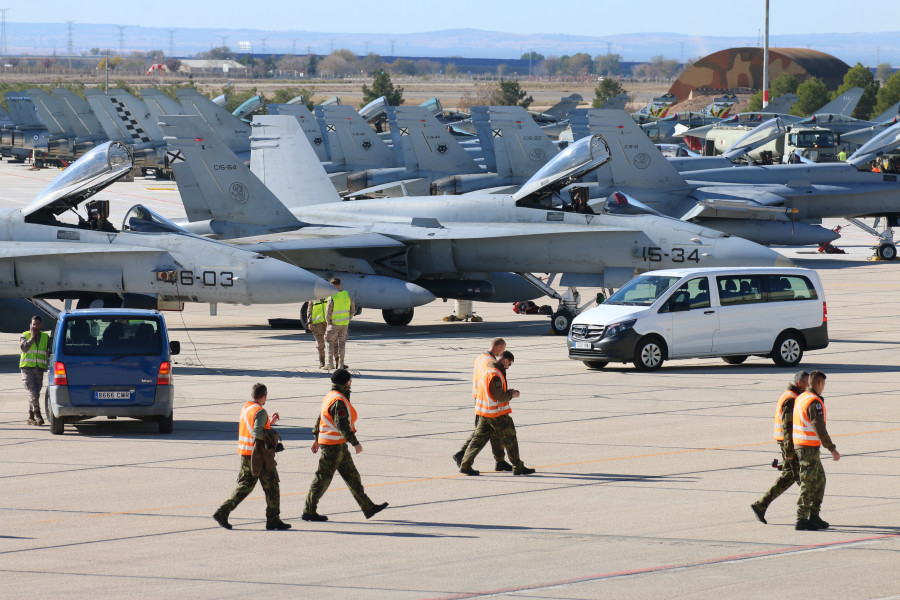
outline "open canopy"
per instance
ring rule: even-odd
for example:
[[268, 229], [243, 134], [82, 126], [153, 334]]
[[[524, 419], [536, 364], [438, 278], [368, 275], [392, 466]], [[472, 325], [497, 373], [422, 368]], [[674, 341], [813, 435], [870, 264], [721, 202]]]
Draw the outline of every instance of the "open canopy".
[[589, 173], [607, 163], [611, 157], [608, 145], [600, 135], [591, 135], [571, 144], [562, 152], [548, 162], [529, 179], [513, 196], [518, 205], [522, 200], [533, 196], [542, 196], [554, 193], [582, 178]]

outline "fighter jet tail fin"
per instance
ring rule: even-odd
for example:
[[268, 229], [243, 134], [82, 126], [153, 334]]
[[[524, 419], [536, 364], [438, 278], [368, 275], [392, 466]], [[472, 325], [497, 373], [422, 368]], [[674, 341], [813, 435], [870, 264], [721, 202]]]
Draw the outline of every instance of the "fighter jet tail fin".
[[394, 152], [362, 118], [352, 107], [341, 105], [329, 105], [319, 107], [324, 120], [332, 150], [332, 161], [334, 162], [334, 144], [339, 144], [346, 164], [354, 170], [385, 167], [398, 167], [398, 160]]
[[298, 227], [300, 223], [288, 209], [244, 164], [198, 115], [169, 115], [161, 125], [168, 145], [167, 161], [174, 172], [189, 221], [210, 221], [212, 231], [234, 237]]
[[854, 87], [841, 94], [832, 101], [816, 111], [815, 114], [837, 114], [846, 116], [850, 116], [860, 100], [864, 92], [863, 88]]
[[40, 120], [48, 130], [51, 135], [70, 136], [75, 136], [74, 131], [65, 116], [56, 99], [40, 89], [34, 88], [28, 90], [28, 94], [34, 106]]
[[58, 101], [69, 122], [78, 136], [101, 136], [105, 134], [101, 124], [86, 101], [67, 89], [61, 88], [52, 90], [52, 94]]
[[[109, 90], [108, 95], [95, 88], [85, 88], [85, 95], [94, 113], [100, 122], [109, 139], [131, 144], [149, 143], [155, 139], [160, 140], [162, 135], [158, 125], [148, 121], [149, 114], [145, 105], [137, 106], [137, 99], [121, 90]], [[149, 132], [144, 126], [149, 123], [152, 127]], [[141, 120], [131, 109], [136, 108]]]
[[429, 109], [421, 106], [401, 106], [399, 107], [386, 107], [395, 148], [400, 148], [403, 154], [403, 162], [408, 171], [416, 170], [450, 174], [450, 175], [482, 172], [471, 156], [433, 115]]
[[794, 93], [788, 93], [784, 95], [774, 99], [763, 109], [767, 112], [782, 114], [788, 114], [790, 111], [794, 103], [797, 102], [798, 98]]
[[580, 94], [574, 93], [570, 95], [562, 98], [561, 100], [543, 112], [544, 113], [555, 117], [560, 120], [565, 119], [571, 111], [577, 107], [579, 103], [583, 101], [583, 98]]
[[[686, 186], [684, 179], [628, 114], [621, 110], [592, 109], [588, 113], [590, 134], [600, 134], [610, 146], [611, 158], [608, 171], [606, 165], [598, 170], [601, 185], [606, 184], [630, 191], [642, 189], [669, 190]], [[603, 182], [604, 174], [612, 180]]]
[[489, 107], [489, 113], [495, 152], [498, 156], [498, 174], [499, 172], [500, 152], [505, 153], [510, 166], [511, 176], [527, 179], [558, 153], [558, 148], [527, 113], [523, 107], [516, 106]]
[[301, 124], [295, 117], [288, 115], [256, 115], [253, 120], [252, 126], [254, 130], [251, 139], [251, 170], [279, 200], [291, 209], [308, 205], [342, 201], [317, 157], [315, 152], [301, 131]]
[[297, 103], [293, 104], [268, 104], [267, 107], [269, 115], [292, 115], [300, 124], [302, 131], [309, 141], [317, 157], [320, 162], [325, 162], [329, 160], [324, 136], [320, 127], [318, 120], [312, 112], [303, 103]]
[[223, 142], [237, 154], [244, 154], [249, 153], [249, 138], [251, 134], [251, 126], [235, 116], [196, 90], [191, 88], [176, 89], [176, 94], [186, 114], [193, 112], [202, 117], [205, 122], [212, 128]]
[[494, 147], [494, 132], [490, 125], [490, 119], [487, 107], [471, 107], [471, 115], [472, 121], [475, 127], [482, 150], [486, 171], [497, 173], [502, 176], [509, 174], [509, 168], [508, 161], [498, 164], [497, 158]]
[[26, 93], [17, 91], [7, 91], [5, 95], [8, 112], [15, 124], [23, 128], [38, 128], [45, 129], [46, 127], [42, 124], [38, 118], [32, 102]]

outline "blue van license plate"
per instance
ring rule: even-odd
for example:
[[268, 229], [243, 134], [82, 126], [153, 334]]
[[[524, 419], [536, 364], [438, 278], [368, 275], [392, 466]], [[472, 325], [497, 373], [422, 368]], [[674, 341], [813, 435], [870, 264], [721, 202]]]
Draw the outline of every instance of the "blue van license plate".
[[96, 400], [131, 400], [132, 391], [95, 391], [94, 394]]

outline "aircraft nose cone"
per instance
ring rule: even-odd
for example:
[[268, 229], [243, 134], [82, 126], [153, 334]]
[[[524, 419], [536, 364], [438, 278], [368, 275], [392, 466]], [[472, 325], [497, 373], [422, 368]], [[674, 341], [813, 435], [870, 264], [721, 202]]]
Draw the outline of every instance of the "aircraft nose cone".
[[775, 266], [779, 267], [796, 266], [792, 261], [772, 249], [739, 237], [730, 236], [719, 239], [715, 245], [714, 258], [717, 266], [731, 267], [748, 266]]
[[299, 267], [268, 257], [255, 259], [248, 267], [247, 282], [247, 290], [252, 302], [271, 304], [304, 302], [330, 296], [337, 292], [336, 288], [321, 278]]

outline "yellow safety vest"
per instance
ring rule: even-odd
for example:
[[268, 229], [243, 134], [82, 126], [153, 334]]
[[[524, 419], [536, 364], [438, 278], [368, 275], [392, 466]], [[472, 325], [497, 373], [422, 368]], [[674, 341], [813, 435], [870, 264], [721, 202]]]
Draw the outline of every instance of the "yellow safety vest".
[[336, 445], [345, 443], [346, 440], [334, 422], [329, 411], [331, 406], [338, 400], [342, 401], [348, 408], [350, 412], [351, 429], [355, 432], [356, 430], [355, 424], [357, 419], [357, 413], [354, 407], [350, 403], [348, 398], [338, 391], [332, 390], [324, 397], [320, 414], [319, 429], [317, 438], [317, 442], [321, 445]]
[[[20, 368], [31, 368], [35, 367], [46, 370], [48, 366], [49, 354], [49, 335], [41, 330], [37, 346], [31, 345], [28, 350], [20, 353]], [[29, 329], [22, 334], [27, 340], [31, 341], [31, 333]]]
[[326, 316], [326, 309], [327, 299], [322, 299], [314, 302], [312, 306], [310, 324], [324, 323]]
[[[253, 401], [248, 401], [243, 408], [241, 412], [239, 424], [239, 441], [238, 446], [240, 455], [251, 456], [255, 445], [254, 424], [257, 413], [263, 409], [261, 405]], [[264, 429], [271, 429], [270, 421], [268, 418]]]
[[333, 325], [342, 326], [349, 326], [350, 318], [351, 299], [349, 294], [346, 290], [342, 290], [331, 297], [333, 302], [331, 321]]

